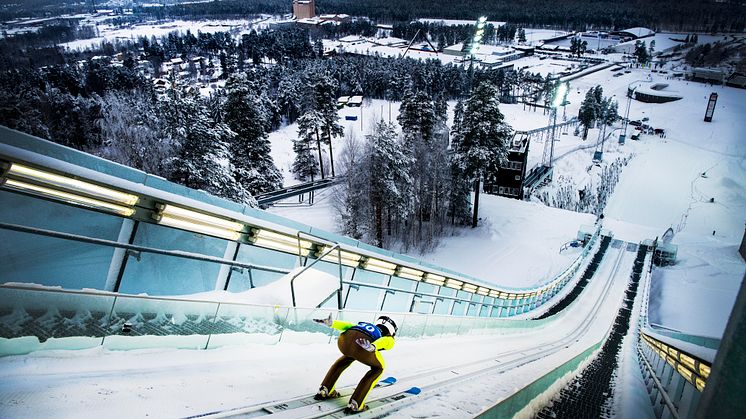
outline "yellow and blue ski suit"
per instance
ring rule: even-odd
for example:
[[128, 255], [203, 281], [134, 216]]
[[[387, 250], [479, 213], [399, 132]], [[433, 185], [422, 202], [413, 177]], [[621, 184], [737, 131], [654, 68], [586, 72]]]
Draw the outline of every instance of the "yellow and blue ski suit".
[[[338, 379], [344, 370], [350, 366], [354, 361], [358, 361], [370, 367], [370, 371], [365, 374], [351, 397], [362, 410], [366, 398], [370, 391], [376, 384], [384, 371], [385, 363], [380, 351], [393, 349], [394, 343], [394, 337], [386, 335], [382, 335], [381, 330], [371, 323], [361, 322], [357, 324], [336, 320], [331, 324], [332, 328], [342, 331], [337, 343], [342, 356], [330, 367], [321, 385], [332, 391]], [[375, 347], [374, 351], [370, 352], [362, 348], [356, 341], [361, 338], [367, 340]]]

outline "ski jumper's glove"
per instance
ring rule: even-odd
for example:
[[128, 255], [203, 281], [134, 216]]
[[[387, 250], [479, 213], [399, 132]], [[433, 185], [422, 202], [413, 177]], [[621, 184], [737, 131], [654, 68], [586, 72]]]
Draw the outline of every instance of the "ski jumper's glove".
[[313, 321], [317, 323], [322, 324], [328, 327], [331, 327], [332, 323], [332, 317], [331, 312], [328, 317], [324, 319], [313, 319]]
[[355, 342], [365, 350], [369, 352], [374, 352], [377, 348], [366, 339], [364, 338], [358, 338]]

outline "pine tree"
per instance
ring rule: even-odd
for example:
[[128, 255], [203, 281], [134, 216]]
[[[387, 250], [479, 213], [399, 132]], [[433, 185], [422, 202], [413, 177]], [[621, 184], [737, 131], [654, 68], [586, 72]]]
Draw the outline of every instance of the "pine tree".
[[583, 134], [583, 139], [587, 139], [588, 131], [597, 117], [598, 105], [599, 107], [593, 87], [587, 91], [584, 99], [580, 107], [578, 117], [579, 120], [584, 129]]
[[463, 102], [460, 100], [455, 104], [453, 124], [451, 130], [450, 159], [451, 177], [451, 181], [449, 203], [449, 213], [452, 225], [468, 223], [471, 208], [470, 197], [470, 183], [464, 171], [464, 164], [461, 151], [463, 116], [464, 111]]
[[225, 124], [215, 122], [210, 115], [210, 111], [204, 102], [198, 98], [186, 98], [182, 103], [181, 110], [184, 115], [183, 136], [180, 140], [175, 157], [169, 160], [169, 179], [195, 189], [203, 190], [211, 194], [255, 206], [256, 202], [253, 198], [234, 178], [234, 168], [230, 161], [229, 146], [236, 134], [229, 129]]
[[301, 139], [293, 140], [293, 149], [296, 154], [291, 170], [295, 175], [296, 179], [303, 181], [309, 180], [313, 181], [315, 176], [320, 173], [315, 158], [312, 153], [312, 147], [310, 143]]
[[327, 75], [319, 79], [314, 87], [314, 109], [317, 113], [320, 120], [320, 141], [329, 146], [329, 150], [331, 177], [335, 176], [332, 140], [337, 137], [341, 137], [345, 134], [342, 126], [338, 123], [339, 117], [337, 110], [336, 81]]
[[526, 34], [524, 29], [522, 28], [521, 27], [518, 31], [518, 42], [521, 43], [525, 43], [527, 39], [526, 38]]
[[227, 98], [224, 107], [224, 121], [236, 135], [230, 145], [231, 161], [234, 167], [234, 176], [237, 182], [253, 195], [278, 189], [282, 186], [282, 175], [276, 167], [270, 154], [271, 150], [267, 135], [271, 126], [272, 112], [272, 104], [264, 93], [255, 83], [248, 81], [245, 75], [241, 74], [228, 80], [226, 87]]
[[397, 135], [394, 125], [381, 120], [374, 126], [372, 134], [367, 136], [368, 146], [366, 157], [369, 161], [368, 167], [372, 170], [369, 175], [370, 189], [370, 196], [369, 200], [372, 207], [373, 218], [372, 224], [375, 237], [374, 244], [380, 247], [384, 246], [383, 236], [384, 210], [387, 209], [398, 215], [406, 214], [406, 198], [400, 194], [409, 188], [405, 187], [412, 182], [407, 169], [411, 163], [411, 157], [406, 156], [402, 151], [397, 140]]
[[364, 239], [368, 231], [367, 227], [370, 213], [369, 191], [370, 185], [369, 177], [372, 171], [367, 165], [368, 161], [364, 158], [365, 148], [362, 142], [353, 133], [345, 137], [345, 144], [340, 157], [340, 172], [346, 175], [340, 186], [332, 190], [332, 203], [337, 212], [339, 228], [343, 234], [358, 240]]
[[462, 162], [465, 175], [475, 183], [475, 190], [474, 210], [472, 220], [472, 227], [476, 227], [478, 220], [478, 205], [481, 186], [481, 179], [489, 165], [497, 165], [505, 159], [507, 154], [508, 142], [513, 130], [504, 121], [504, 115], [499, 111], [498, 90], [490, 82], [481, 82], [472, 92], [468, 99], [466, 100], [462, 125], [460, 158]]
[[644, 65], [650, 61], [650, 55], [647, 50], [646, 43], [643, 41], [637, 40], [635, 43], [635, 50], [633, 54], [636, 58], [637, 62]]
[[436, 112], [433, 102], [425, 92], [415, 92], [409, 89], [405, 93], [400, 108], [400, 113], [397, 119], [404, 135], [405, 142], [412, 143], [420, 139], [427, 144], [432, 140], [433, 132], [436, 122]]
[[610, 125], [618, 119], [618, 106], [617, 102], [611, 99], [612, 98], [603, 98], [599, 108], [598, 121], [602, 128], [601, 132], [598, 139], [605, 138], [606, 127]]
[[304, 88], [304, 84], [299, 77], [295, 77], [291, 75], [285, 75], [280, 81], [277, 88], [277, 102], [280, 113], [286, 118], [288, 123], [294, 122], [299, 116], [301, 112], [301, 92]]
[[298, 141], [304, 144], [306, 149], [310, 151], [311, 148], [314, 141], [316, 142], [316, 149], [318, 152], [318, 158], [320, 169], [321, 178], [325, 179], [325, 174], [321, 148], [321, 141], [320, 132], [322, 124], [322, 117], [316, 110], [310, 110], [297, 119], [298, 127]]
[[410, 196], [410, 204], [413, 209], [411, 213], [414, 219], [406, 223], [408, 231], [404, 235], [406, 245], [422, 243], [423, 239], [423, 224], [432, 217], [426, 204], [431, 197], [432, 189], [432, 152], [435, 145], [434, 133], [438, 119], [434, 104], [427, 94], [423, 92], [415, 92], [409, 88], [402, 99], [398, 121], [402, 129], [402, 144], [405, 154], [411, 159], [412, 163], [408, 168], [412, 181], [413, 192]]
[[154, 105], [143, 95], [134, 95], [118, 93], [108, 93], [102, 101], [101, 118], [98, 122], [101, 129], [102, 145], [97, 154], [108, 159], [160, 176], [168, 175], [163, 163], [171, 155], [174, 144], [174, 139], [164, 135], [161, 130], [162, 123], [159, 119]]

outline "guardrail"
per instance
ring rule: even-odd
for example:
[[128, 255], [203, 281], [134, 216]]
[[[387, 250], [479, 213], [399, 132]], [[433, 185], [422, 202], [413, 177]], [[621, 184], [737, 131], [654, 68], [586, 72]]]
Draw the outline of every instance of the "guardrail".
[[[257, 201], [260, 206], [264, 208], [275, 202], [307, 193], [313, 193], [318, 190], [324, 189], [337, 184], [344, 180], [345, 176], [341, 177], [329, 178], [312, 181], [290, 186], [274, 191], [269, 192], [256, 196]], [[311, 204], [313, 200], [311, 197]]]
[[656, 418], [667, 417], [693, 418], [698, 404], [711, 370], [711, 364], [705, 361], [661, 341], [645, 333], [641, 333], [641, 338], [638, 348], [638, 358]]
[[710, 349], [716, 349], [719, 343], [718, 339], [695, 336], [669, 331], [657, 326], [651, 326], [648, 320], [647, 309], [652, 273], [651, 257], [646, 257], [644, 263], [641, 263], [639, 269], [646, 272], [646, 282], [643, 309], [641, 315], [637, 349], [637, 358], [656, 417], [693, 418], [703, 390], [711, 371], [712, 363], [678, 347], [671, 341], [675, 340]]
[[703, 391], [711, 371], [711, 364], [693, 355], [687, 353], [663, 342], [647, 334], [642, 333], [641, 338], [648, 350], [648, 354], [656, 353], [660, 359], [665, 361], [684, 378], [691, 384], [695, 386], [700, 392]]
[[[417, 284], [413, 291], [428, 284], [449, 288], [479, 303], [497, 300], [515, 300], [534, 308], [555, 295], [563, 281], [556, 279], [538, 286], [521, 289], [499, 288], [473, 277], [313, 228], [241, 205], [225, 201], [110, 162], [27, 135], [0, 127], [0, 194], [12, 205], [23, 209], [0, 213], [3, 224], [26, 227], [15, 231], [86, 243], [61, 250], [58, 242], [14, 235], [15, 247], [1, 249], [14, 263], [4, 277], [17, 281], [35, 280], [46, 285], [61, 285], [68, 288], [91, 288], [134, 293], [183, 294], [206, 291], [206, 278], [213, 276], [216, 289], [239, 291], [277, 279], [274, 274], [281, 273], [320, 255], [325, 245], [337, 243], [346, 254], [354, 256], [354, 263], [343, 263], [347, 272], [370, 271], [407, 279]], [[87, 254], [87, 258], [60, 266], [55, 258], [75, 253]], [[185, 254], [192, 261], [214, 263], [210, 267], [196, 263], [174, 263], [170, 256]], [[163, 251], [143, 243], [159, 244], [166, 242], [178, 250]], [[32, 257], [39, 249], [52, 252], [46, 260]], [[252, 267], [261, 266], [283, 270], [265, 269], [261, 275], [252, 276]], [[301, 241], [296, 235], [312, 233], [315, 238]], [[147, 263], [140, 261], [139, 255], [147, 250]], [[247, 267], [249, 271], [248, 279], [240, 275]], [[112, 255], [105, 247], [117, 249]], [[53, 271], [56, 279], [48, 281]], [[135, 265], [130, 256], [141, 262]]]
[[[324, 308], [297, 308], [234, 302], [170, 297], [155, 297], [107, 292], [79, 291], [55, 289], [18, 285], [0, 285], [0, 355], [13, 355], [48, 349], [80, 349], [102, 346], [111, 349], [126, 349], [156, 347], [207, 349], [248, 342], [272, 344], [279, 343], [287, 332], [311, 332], [304, 340], [329, 342], [332, 331], [312, 321], [314, 317], [325, 316], [331, 311], [337, 319], [373, 322], [383, 311], [340, 310]], [[547, 322], [537, 321], [411, 313], [395, 313], [399, 327], [397, 336], [414, 338], [454, 335], [508, 333], [523, 329], [532, 329], [544, 326]]]
[[[48, 349], [80, 349], [101, 346], [111, 349], [124, 349], [158, 347], [205, 349], [247, 342], [277, 344], [287, 332], [311, 332], [304, 340], [331, 342], [330, 330], [310, 320], [332, 311], [338, 319], [374, 321], [383, 311], [340, 310], [325, 308], [299, 308], [173, 297], [157, 297], [88, 290], [81, 291], [22, 285], [7, 285], [0, 285], [0, 355], [13, 355]], [[409, 313], [395, 313], [399, 327], [398, 336], [416, 338], [452, 335], [510, 333], [544, 327], [555, 321], [562, 321], [564, 313], [547, 320], [517, 320], [502, 318]], [[468, 304], [481, 304], [467, 299], [431, 294], [432, 297], [456, 300]], [[344, 281], [346, 286], [383, 287], [367, 284]], [[518, 312], [520, 305], [511, 301], [505, 308]], [[394, 292], [412, 293], [412, 290], [394, 289]]]
[[157, 254], [171, 256], [179, 258], [188, 259], [221, 264], [243, 268], [260, 270], [270, 272], [288, 274], [291, 270], [282, 268], [246, 263], [189, 252], [168, 250], [136, 245], [72, 234], [54, 231], [50, 230], [0, 222], [0, 229], [15, 231], [62, 239], [75, 241], [97, 245], [124, 249], [136, 252]]
[[[480, 306], [488, 311], [487, 317], [495, 317], [510, 316], [524, 313], [540, 306], [563, 288], [577, 271], [601, 232], [597, 230], [581, 253], [569, 267], [548, 282], [532, 290], [518, 290], [513, 293], [496, 293], [488, 296], [486, 292], [482, 293], [475, 286], [469, 298], [457, 297], [457, 292], [452, 295], [444, 293], [430, 293], [415, 289], [409, 290], [360, 282], [344, 281], [341, 251], [339, 245], [300, 231], [297, 236], [299, 254], [297, 255], [302, 264], [309, 260], [300, 254], [301, 235], [312, 237], [331, 246], [327, 251], [320, 253], [310, 264], [305, 266], [305, 270], [321, 261], [335, 249], [338, 253], [337, 264], [340, 283], [337, 308], [342, 309], [347, 306], [347, 300], [342, 298], [343, 285], [354, 287], [364, 287], [402, 293], [413, 296], [412, 300], [417, 297], [427, 296], [436, 299], [462, 302], [472, 305]], [[247, 263], [190, 252], [167, 250], [72, 234], [0, 222], [0, 228], [9, 230], [109, 247], [124, 249], [129, 251], [162, 255], [248, 269], [250, 278], [252, 270], [284, 274], [290, 273], [290, 269]], [[295, 291], [292, 277], [291, 282], [291, 298], [295, 307]], [[399, 308], [399, 311], [412, 311], [411, 306]], [[384, 307], [386, 295], [384, 295], [380, 309]], [[353, 268], [353, 273], [362, 268]], [[227, 279], [224, 288], [228, 287]], [[139, 253], [134, 255], [139, 259]]]

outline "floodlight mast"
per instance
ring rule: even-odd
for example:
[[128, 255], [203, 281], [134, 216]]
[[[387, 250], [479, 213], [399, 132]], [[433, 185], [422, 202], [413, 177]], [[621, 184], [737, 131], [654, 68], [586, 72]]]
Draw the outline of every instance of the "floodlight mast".
[[553, 122], [550, 142], [550, 150], [548, 166], [549, 168], [553, 167], [554, 142], [556, 141], [556, 127], [557, 111], [558, 107], [566, 105], [566, 99], [569, 88], [569, 82], [561, 82], [556, 86], [551, 106]]
[[475, 33], [472, 39], [470, 44], [469, 49], [466, 55], [468, 59], [472, 61], [476, 59], [475, 55], [483, 38], [484, 34], [484, 30], [487, 20], [486, 16], [482, 16], [477, 20]]

